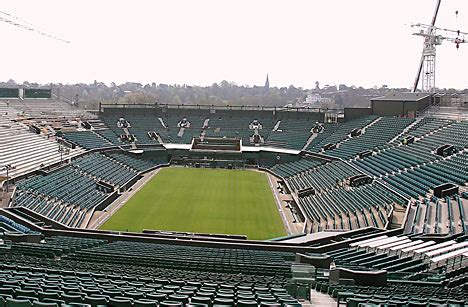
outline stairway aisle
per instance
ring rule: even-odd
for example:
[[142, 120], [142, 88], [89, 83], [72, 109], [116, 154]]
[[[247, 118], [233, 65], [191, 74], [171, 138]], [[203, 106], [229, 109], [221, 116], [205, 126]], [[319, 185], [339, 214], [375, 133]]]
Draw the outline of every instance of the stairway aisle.
[[337, 304], [336, 300], [329, 296], [329, 295], [319, 292], [312, 288], [311, 292], [311, 296], [310, 300], [311, 302], [311, 306], [330, 307], [335, 307], [338, 305]]

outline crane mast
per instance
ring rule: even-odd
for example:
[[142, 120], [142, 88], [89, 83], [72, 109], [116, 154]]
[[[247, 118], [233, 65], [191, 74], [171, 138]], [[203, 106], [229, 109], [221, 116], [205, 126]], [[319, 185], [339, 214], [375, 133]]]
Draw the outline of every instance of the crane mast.
[[[423, 51], [421, 57], [412, 91], [416, 92], [418, 87], [419, 81], [421, 76], [423, 76], [422, 85], [422, 91], [433, 91], [435, 88], [435, 66], [436, 52], [435, 45], [429, 38], [425, 38], [423, 47]], [[437, 0], [436, 8], [431, 21], [431, 26], [435, 26], [435, 24], [441, 3], [441, 0]], [[427, 33], [432, 36], [432, 31]]]
[[419, 30], [412, 35], [422, 36], [424, 40], [423, 49], [415, 80], [412, 90], [413, 92], [417, 91], [419, 82], [421, 79], [421, 90], [424, 92], [435, 92], [436, 68], [436, 46], [441, 45], [443, 41], [453, 42], [458, 50], [460, 44], [467, 43], [468, 41], [468, 33], [457, 30], [453, 30], [436, 27], [435, 24], [441, 3], [441, 0], [438, 0], [434, 14], [430, 24], [414, 24], [411, 26]]

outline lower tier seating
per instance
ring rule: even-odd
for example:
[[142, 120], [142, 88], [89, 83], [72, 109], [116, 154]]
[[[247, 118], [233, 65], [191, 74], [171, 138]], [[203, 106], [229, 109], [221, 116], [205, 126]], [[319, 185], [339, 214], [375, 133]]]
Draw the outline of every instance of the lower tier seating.
[[214, 248], [118, 241], [110, 243], [104, 240], [63, 237], [45, 237], [41, 243], [7, 242], [8, 249], [0, 247], [0, 302], [6, 302], [8, 306], [21, 303], [25, 306], [39, 305], [43, 303], [54, 304], [79, 304], [119, 306], [184, 306], [188, 303], [202, 303], [211, 306], [215, 304], [245, 306], [258, 306], [262, 304], [291, 304], [288, 306], [302, 306], [290, 292], [291, 265], [294, 259], [294, 253], [253, 250], [246, 250], [235, 248]]
[[394, 203], [404, 204], [404, 200], [387, 190], [379, 184], [374, 183], [356, 188], [346, 189], [342, 188], [332, 189], [326, 192], [299, 198], [299, 204], [303, 209], [308, 218], [312, 223], [312, 229], [314, 232], [328, 229], [344, 229], [349, 230], [362, 228], [371, 226], [379, 228], [385, 228], [388, 221], [388, 216]]

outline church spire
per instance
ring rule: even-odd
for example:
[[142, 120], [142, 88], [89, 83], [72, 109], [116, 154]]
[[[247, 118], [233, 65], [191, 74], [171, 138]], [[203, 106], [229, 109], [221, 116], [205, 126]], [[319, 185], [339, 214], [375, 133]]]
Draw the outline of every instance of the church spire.
[[267, 73], [265, 85], [264, 87], [265, 89], [269, 89], [269, 78], [268, 73]]

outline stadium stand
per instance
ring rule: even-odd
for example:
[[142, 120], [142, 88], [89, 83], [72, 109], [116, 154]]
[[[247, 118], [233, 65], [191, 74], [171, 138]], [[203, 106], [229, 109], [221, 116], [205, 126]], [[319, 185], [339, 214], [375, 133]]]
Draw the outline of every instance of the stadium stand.
[[26, 218], [20, 219], [17, 209], [12, 208], [0, 213], [17, 224], [19, 220], [25, 229], [34, 228], [34, 233], [11, 242], [10, 235], [4, 235], [0, 256], [0, 300], [8, 306], [44, 306], [40, 304], [80, 304], [118, 306], [193, 306], [213, 306], [217, 305], [244, 306], [307, 306], [323, 293], [336, 305], [359, 306], [464, 306], [467, 302], [466, 277], [467, 245], [466, 237], [433, 240], [403, 235], [400, 231], [379, 231], [373, 228], [336, 234], [330, 237], [312, 239], [305, 247], [279, 241], [261, 244], [250, 241], [232, 239], [226, 242], [217, 238], [200, 238], [198, 242], [176, 237], [171, 240], [163, 234], [149, 234], [144, 238], [124, 233], [120, 236], [104, 231], [78, 232], [71, 230], [57, 230], [52, 227], [42, 228]]
[[[66, 165], [55, 165], [61, 158], [50, 124], [39, 125], [39, 134], [31, 132], [27, 125], [40, 123], [32, 118], [16, 122], [23, 112], [42, 119], [76, 114], [66, 106], [54, 105], [52, 100], [42, 100], [33, 106], [19, 101], [9, 105], [0, 103], [0, 166], [10, 163], [17, 168], [11, 171], [14, 190], [9, 209], [0, 209], [0, 307], [105, 306], [295, 306], [306, 305], [320, 295], [326, 296], [333, 304], [352, 306], [467, 306], [468, 222], [468, 122], [426, 117], [414, 119], [394, 117], [367, 116], [339, 123], [323, 123], [320, 116], [280, 111], [153, 107], [149, 109], [128, 108], [101, 112], [100, 117], [89, 116], [90, 129], [77, 128], [80, 121], [61, 121], [63, 138], [78, 145], [66, 158]], [[170, 162], [174, 154], [181, 161], [209, 160], [214, 156], [241, 161], [239, 165], [259, 165], [274, 174], [291, 195], [279, 195], [298, 206], [304, 218], [304, 234], [279, 238], [269, 241], [250, 241], [243, 238], [159, 231], [138, 233], [86, 230], [95, 211], [104, 209], [144, 174]], [[193, 153], [188, 149], [194, 137], [239, 138], [244, 146], [261, 146], [247, 152], [224, 153]], [[435, 196], [437, 187], [451, 183], [454, 189], [447, 195]], [[131, 151], [122, 150], [130, 147], [124, 138], [135, 136]]]
[[137, 179], [140, 174], [167, 162], [167, 158], [164, 151], [157, 155], [152, 159], [138, 159], [120, 151], [115, 151], [104, 154], [92, 153], [76, 158], [69, 164], [45, 174], [33, 176], [32, 178], [25, 179], [17, 183], [15, 196], [13, 201], [14, 205], [25, 207], [60, 223], [73, 227], [79, 227], [85, 224], [95, 208], [111, 197], [112, 191], [101, 188], [99, 183], [104, 182], [117, 189], [132, 183]]
[[[68, 159], [83, 153], [85, 151], [81, 148], [77, 148], [70, 151], [63, 155], [58, 151], [59, 147], [54, 137], [50, 137], [42, 134], [33, 133], [24, 125], [15, 121], [17, 114], [12, 108], [0, 103], [0, 142], [1, 146], [0, 151], [0, 166], [11, 165], [12, 169], [8, 172], [10, 177], [19, 176], [43, 167], [58, 163], [63, 159]], [[2, 168], [0, 171], [0, 175], [5, 176], [7, 172]]]
[[3, 101], [3, 103], [8, 104], [12, 108], [16, 110], [20, 113], [29, 117], [38, 118], [60, 117], [75, 118], [91, 118], [95, 117], [90, 113], [82, 109], [73, 106], [69, 103], [54, 99], [8, 99], [8, 101]]
[[423, 118], [414, 125], [403, 134], [398, 140], [401, 142], [404, 138], [408, 136], [421, 137], [427, 134], [437, 130], [449, 124], [451, 122], [450, 121], [434, 118], [430, 118], [424, 117], [426, 118]]
[[[293, 190], [297, 191], [308, 188], [313, 188], [317, 191], [321, 191], [333, 188], [339, 185], [339, 182], [344, 181], [345, 179], [362, 173], [343, 161], [334, 161], [323, 165], [319, 165], [305, 169], [297, 169], [288, 176], [284, 178]], [[300, 159], [296, 164], [303, 163]], [[276, 174], [280, 175], [282, 174], [278, 173]]]
[[376, 116], [367, 116], [361, 118], [349, 121], [345, 123], [340, 124], [332, 123], [327, 123], [323, 124], [324, 129], [323, 132], [317, 134], [316, 138], [310, 143], [307, 149], [311, 151], [318, 152], [327, 144], [335, 144], [339, 143], [343, 141], [349, 137], [352, 130], [357, 129], [362, 129], [368, 125], [369, 125], [379, 118]]
[[380, 235], [367, 239], [356, 240], [343, 248], [331, 249], [325, 253], [330, 256], [338, 269], [348, 269], [355, 272], [378, 271], [383, 272], [387, 275], [385, 287], [372, 286], [372, 282], [367, 285], [357, 285], [331, 283], [326, 276], [318, 277], [323, 280], [316, 284], [316, 289], [329, 294], [337, 299], [338, 303], [346, 301], [347, 306], [370, 306], [381, 305], [404, 306], [463, 306], [466, 302], [466, 291], [463, 287], [465, 281], [466, 268], [460, 260], [467, 249], [465, 239], [449, 240], [439, 243], [429, 240], [414, 239], [403, 235]]
[[322, 164], [324, 162], [317, 160], [305, 159], [301, 159], [297, 161], [280, 164], [275, 165], [269, 168], [272, 172], [284, 178], [295, 175], [302, 172], [312, 169]]
[[76, 159], [71, 165], [80, 171], [99, 179], [99, 180], [103, 180], [115, 186], [122, 186], [136, 176], [137, 172], [126, 164], [121, 163], [104, 155], [96, 153], [93, 153]]
[[388, 221], [388, 217], [392, 209], [393, 203], [403, 203], [401, 199], [378, 184], [372, 184], [359, 187], [347, 189], [340, 188], [317, 194], [299, 198], [299, 203], [305, 211], [307, 216], [312, 222], [312, 228], [314, 232], [329, 229], [336, 229], [349, 230], [362, 228], [370, 226], [380, 228], [386, 228]]
[[91, 178], [83, 174], [77, 169], [71, 166], [66, 166], [58, 170], [43, 176], [39, 175], [21, 182], [17, 185], [16, 196], [14, 200], [15, 205], [23, 206], [59, 222], [71, 226], [80, 227], [87, 213], [101, 202], [107, 197], [106, 193], [102, 192], [97, 189], [96, 182]]
[[109, 129], [101, 129], [97, 130], [92, 130], [108, 142], [114, 145], [123, 145], [123, 142], [121, 141], [119, 136], [113, 131]]
[[67, 139], [67, 140], [79, 145], [80, 146], [89, 149], [93, 149], [109, 147], [113, 146], [113, 144], [99, 134], [95, 133], [91, 131], [75, 131], [63, 133], [63, 138]]
[[[31, 304], [39, 302], [61, 304], [117, 305], [136, 306], [142, 305], [179, 306], [189, 303], [222, 304], [242, 306], [254, 306], [279, 303], [300, 306], [297, 299], [301, 294], [296, 292], [298, 288], [292, 279], [292, 267], [295, 257], [294, 253], [286, 251], [271, 251], [259, 249], [243, 249], [236, 246], [228, 247], [216, 246], [208, 241], [209, 247], [184, 244], [160, 243], [147, 243], [136, 240], [127, 241], [111, 240], [105, 235], [98, 238], [90, 238], [85, 235], [62, 232], [52, 236], [42, 234], [41, 242], [5, 242], [0, 248], [0, 279], [2, 283], [0, 290], [0, 298], [8, 304], [16, 301]], [[307, 297], [306, 286], [302, 286], [302, 291]], [[127, 259], [133, 259], [131, 265]]]
[[127, 154], [119, 152], [115, 152], [113, 153], [106, 153], [106, 155], [114, 160], [122, 163], [123, 164], [127, 165], [136, 170], [141, 172], [146, 171], [156, 166], [157, 165], [164, 164], [167, 162], [164, 156], [154, 160], [146, 160], [140, 159], [136, 157], [133, 157]]
[[411, 124], [415, 120], [411, 119], [403, 118], [383, 117], [379, 118], [368, 126], [363, 128], [362, 134], [355, 137], [350, 137], [344, 140], [337, 145], [337, 148], [329, 150], [327, 154], [345, 159], [355, 156], [361, 152], [367, 150], [374, 148], [379, 148], [387, 143], [404, 130], [407, 125]]

